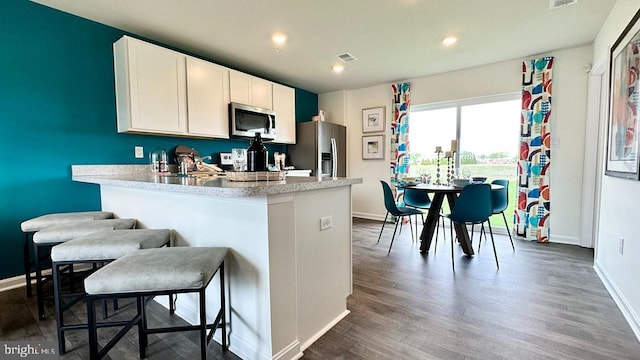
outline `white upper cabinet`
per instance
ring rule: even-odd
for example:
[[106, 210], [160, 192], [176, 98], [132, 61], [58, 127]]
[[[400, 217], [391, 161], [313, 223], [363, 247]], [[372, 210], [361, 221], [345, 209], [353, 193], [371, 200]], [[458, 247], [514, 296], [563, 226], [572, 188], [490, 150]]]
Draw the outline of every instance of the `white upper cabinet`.
[[273, 93], [272, 82], [247, 74], [238, 71], [230, 70], [230, 97], [231, 101], [268, 109], [273, 109]]
[[276, 138], [274, 142], [288, 144], [295, 144], [296, 140], [295, 111], [295, 89], [285, 86], [279, 84], [273, 83], [273, 109], [276, 113]]
[[113, 44], [116, 93], [117, 121], [117, 132], [152, 134], [207, 138], [229, 138], [229, 102], [237, 102], [276, 111], [276, 124], [277, 138], [274, 142], [289, 144], [295, 143], [295, 90], [263, 79], [136, 39], [124, 36]]
[[229, 69], [212, 63], [187, 56], [186, 63], [187, 81], [188, 135], [222, 138], [229, 138], [228, 104], [230, 100], [229, 95]]
[[114, 57], [117, 111], [118, 119], [118, 132], [141, 132], [179, 134], [184, 134], [186, 130], [187, 111], [186, 106], [185, 70], [185, 55], [125, 36], [114, 44]]

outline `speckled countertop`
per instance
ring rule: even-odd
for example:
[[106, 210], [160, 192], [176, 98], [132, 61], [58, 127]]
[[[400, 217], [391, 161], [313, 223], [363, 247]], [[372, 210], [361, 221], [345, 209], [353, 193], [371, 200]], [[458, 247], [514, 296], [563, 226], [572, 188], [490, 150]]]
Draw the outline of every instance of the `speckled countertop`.
[[320, 179], [316, 177], [287, 177], [281, 181], [254, 181], [246, 182], [230, 181], [222, 177], [207, 176], [203, 177], [184, 177], [155, 175], [150, 172], [148, 165], [72, 165], [72, 180], [81, 182], [138, 189], [165, 191], [198, 195], [225, 197], [237, 197], [260, 196], [303, 191], [354, 185], [362, 183], [362, 178], [342, 178], [332, 179], [328, 177]]

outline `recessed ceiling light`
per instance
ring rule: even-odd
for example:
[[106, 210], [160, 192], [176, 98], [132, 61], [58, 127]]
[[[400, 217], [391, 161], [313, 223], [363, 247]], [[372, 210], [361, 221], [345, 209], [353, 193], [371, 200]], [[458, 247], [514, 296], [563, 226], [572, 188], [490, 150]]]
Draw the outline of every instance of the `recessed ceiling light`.
[[344, 70], [344, 66], [341, 64], [334, 64], [332, 68], [335, 73], [339, 73], [343, 71]]
[[280, 45], [284, 44], [285, 43], [287, 39], [286, 35], [282, 34], [274, 34], [272, 37], [272, 41], [277, 44]]
[[456, 43], [458, 39], [454, 36], [447, 36], [449, 37], [445, 37], [442, 41], [442, 44], [445, 46], [450, 46]]

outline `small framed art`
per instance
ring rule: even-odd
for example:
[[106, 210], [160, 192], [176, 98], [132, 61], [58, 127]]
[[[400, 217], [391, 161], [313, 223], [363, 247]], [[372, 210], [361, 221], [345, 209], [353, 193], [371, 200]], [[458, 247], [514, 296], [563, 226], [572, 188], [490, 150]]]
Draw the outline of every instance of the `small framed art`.
[[362, 136], [362, 160], [379, 159], [384, 159], [384, 141], [385, 135]]
[[362, 131], [363, 133], [370, 132], [379, 132], [384, 131], [385, 115], [385, 106], [380, 106], [382, 107], [378, 107], [363, 109], [362, 114], [363, 129]]

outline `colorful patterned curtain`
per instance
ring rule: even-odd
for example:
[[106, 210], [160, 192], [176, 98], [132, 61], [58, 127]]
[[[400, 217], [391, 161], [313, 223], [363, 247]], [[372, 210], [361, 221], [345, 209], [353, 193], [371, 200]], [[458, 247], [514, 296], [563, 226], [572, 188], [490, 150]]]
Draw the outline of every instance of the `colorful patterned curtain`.
[[518, 164], [518, 193], [515, 215], [515, 227], [516, 235], [530, 241], [549, 242], [550, 192], [549, 186], [550, 176], [550, 160], [551, 127], [550, 121], [552, 98], [552, 74], [553, 56], [523, 62], [522, 87], [521, 136], [520, 154]]
[[393, 96], [393, 110], [392, 119], [390, 122], [391, 133], [390, 140], [390, 176], [391, 184], [395, 185], [396, 181], [402, 177], [408, 175], [409, 169], [409, 122], [410, 100], [410, 82], [392, 84]]

